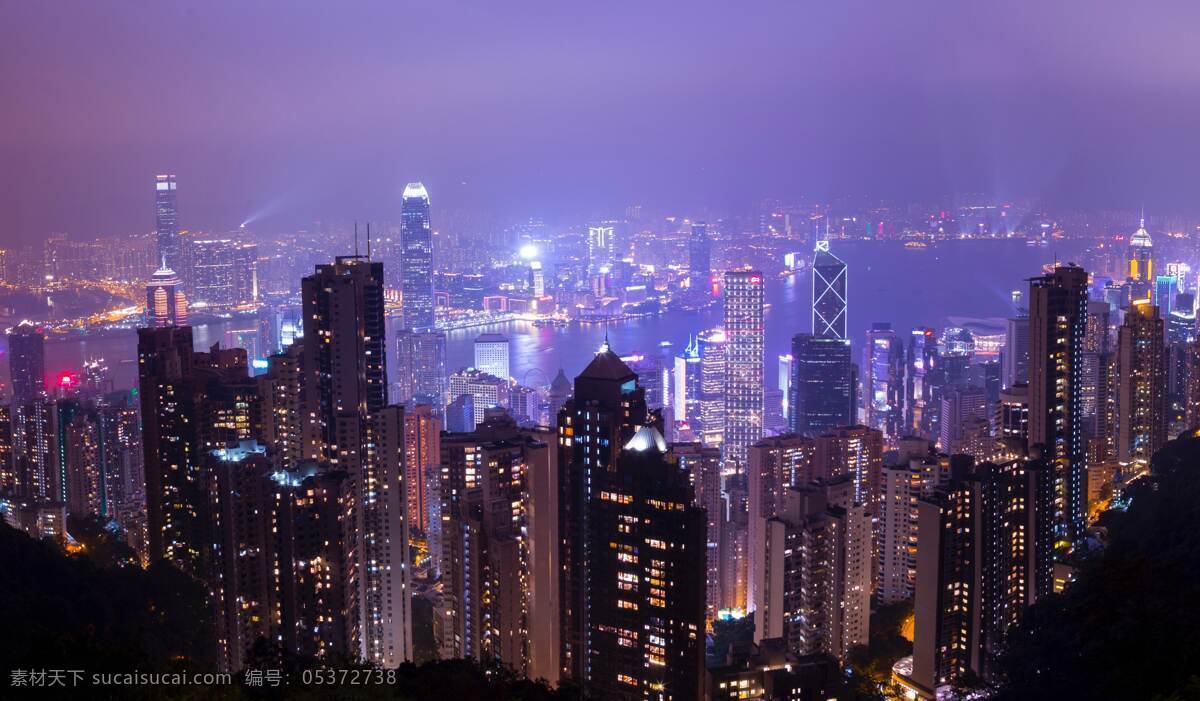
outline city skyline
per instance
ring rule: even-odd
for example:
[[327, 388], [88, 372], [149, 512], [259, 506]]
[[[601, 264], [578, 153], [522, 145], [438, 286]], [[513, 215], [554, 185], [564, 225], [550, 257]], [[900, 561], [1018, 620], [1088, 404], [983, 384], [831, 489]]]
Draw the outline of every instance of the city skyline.
[[338, 696], [564, 701], [992, 701], [1111, 697], [1183, 699], [1197, 689], [1200, 563], [1200, 212], [1192, 192], [1200, 95], [1190, 33], [1196, 7], [937, 2], [599, 7], [285, 3], [32, 6], [0, 1], [0, 149], [10, 167], [0, 173], [0, 561], [6, 687], [75, 686], [85, 695]]
[[[1057, 205], [1194, 210], [1193, 191], [1180, 176], [1195, 156], [1184, 117], [1199, 108], [1187, 41], [1178, 35], [1197, 8], [1176, 1], [1131, 12], [1072, 1], [1050, 8], [1010, 2], [980, 7], [779, 4], [762, 13], [725, 13], [719, 4], [694, 5], [679, 22], [633, 9], [595, 8], [585, 13], [540, 4], [500, 13], [424, 6], [411, 14], [380, 4], [326, 17], [312, 5], [209, 6], [192, 12], [170, 4], [135, 13], [78, 6], [68, 14], [9, 3], [7, 28], [23, 28], [1, 43], [0, 64], [17, 67], [0, 86], [8, 111], [0, 145], [14, 164], [0, 183], [0, 245], [63, 231], [85, 236], [141, 231], [151, 226], [138, 210], [142, 172], [175, 172], [191, 191], [179, 204], [196, 228], [223, 231], [248, 221], [275, 229], [303, 226], [315, 220], [393, 218], [403, 186], [420, 174], [440, 200], [462, 209], [492, 210], [505, 219], [610, 210], [638, 200], [674, 208], [739, 205], [798, 192], [820, 200], [855, 194], [929, 200], [978, 191], [1003, 200], [1027, 195]], [[398, 44], [381, 29], [419, 21], [427, 30]], [[1074, 15], [1086, 16], [1088, 32], [1057, 34], [1054, 28]], [[620, 51], [595, 38], [604, 29], [623, 37]], [[378, 95], [376, 110], [350, 108], [370, 92]], [[86, 111], [52, 109], [58, 99], [88, 104]], [[810, 167], [792, 169], [780, 152], [802, 155]], [[687, 104], [692, 117], [672, 129], [663, 128]], [[488, 112], [506, 116], [473, 124], [464, 115]], [[851, 45], [857, 57], [852, 64], [835, 58]], [[795, 41], [788, 27], [804, 28], [807, 41]], [[723, 76], [715, 91], [703, 75]], [[938, 36], [940, 41], [908, 41], [909, 37]]]

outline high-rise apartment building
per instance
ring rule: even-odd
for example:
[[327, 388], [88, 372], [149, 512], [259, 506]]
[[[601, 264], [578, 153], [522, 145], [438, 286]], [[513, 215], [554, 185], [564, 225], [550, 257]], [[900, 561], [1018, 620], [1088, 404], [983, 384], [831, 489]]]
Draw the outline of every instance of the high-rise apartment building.
[[9, 330], [7, 339], [9, 360], [9, 371], [12, 389], [12, 407], [23, 407], [36, 396], [45, 392], [45, 337], [41, 329], [29, 322], [22, 322]]
[[1001, 649], [1004, 634], [1029, 604], [1051, 592], [1053, 535], [1052, 530], [1053, 471], [1043, 463], [1019, 460], [1000, 464], [984, 463], [974, 470], [957, 469], [949, 482], [919, 502], [915, 607], [915, 635], [911, 677], [923, 694], [931, 699], [939, 688], [956, 684], [970, 674], [985, 680], [991, 679], [992, 663]]
[[705, 624], [705, 513], [693, 505], [694, 494], [687, 475], [669, 455], [667, 445], [657, 428], [645, 424], [623, 445], [614, 466], [594, 473], [593, 495], [588, 503], [587, 556], [589, 665], [584, 692], [598, 699], [692, 699], [700, 697], [703, 689]]
[[853, 486], [847, 477], [833, 482], [788, 489], [777, 515], [764, 520], [764, 536], [753, 577], [757, 578], [760, 602], [754, 613], [756, 639], [784, 637], [788, 650], [796, 655], [827, 653], [845, 662], [851, 648], [868, 641], [872, 571], [871, 518], [865, 506], [853, 500]]
[[1058, 266], [1053, 273], [1031, 279], [1029, 300], [1030, 342], [1029, 374], [1030, 400], [1029, 442], [1031, 447], [1042, 446], [1043, 453], [1055, 466], [1057, 491], [1056, 504], [1059, 534], [1071, 539], [1081, 538], [1085, 525], [1086, 512], [1085, 467], [1085, 446], [1083, 432], [1083, 347], [1087, 318], [1087, 273], [1080, 266]]
[[601, 476], [616, 471], [618, 454], [640, 428], [661, 418], [648, 413], [644, 389], [639, 387], [636, 374], [610, 349], [606, 343], [575, 381], [574, 395], [558, 413], [559, 476], [558, 485], [560, 587], [560, 664], [563, 676], [585, 684], [591, 677], [594, 659], [591, 646], [591, 615], [595, 599], [590, 587], [591, 540], [590, 503], [599, 496], [597, 484]]
[[815, 457], [815, 442], [810, 438], [792, 434], [781, 436], [764, 438], [749, 448], [747, 470], [748, 569], [751, 574], [748, 579], [748, 609], [756, 610], [762, 605], [761, 594], [757, 587], [758, 579], [753, 575], [763, 567], [761, 560], [764, 552], [766, 520], [779, 515], [790, 489], [808, 485], [813, 479], [813, 461]]
[[763, 436], [764, 414], [764, 288], [765, 284], [762, 272], [755, 270], [727, 271], [724, 276], [725, 297], [724, 302], [724, 320], [726, 368], [725, 399], [725, 427], [723, 439], [723, 453], [726, 463], [744, 470], [747, 448]]
[[483, 423], [488, 410], [497, 407], [508, 408], [510, 404], [510, 381], [483, 372], [475, 368], [463, 368], [449, 377], [449, 395], [454, 399], [468, 394], [472, 399], [474, 425]]
[[1116, 458], [1122, 463], [1147, 468], [1151, 457], [1166, 442], [1167, 432], [1166, 358], [1164, 346], [1165, 331], [1158, 307], [1143, 301], [1132, 305], [1118, 331], [1115, 372], [1116, 384], [1115, 401], [1116, 425]]
[[548, 489], [556, 471], [554, 432], [521, 428], [507, 415], [495, 414], [469, 434], [447, 434], [441, 446], [440, 509], [441, 526], [440, 539], [443, 591], [441, 606], [435, 608], [435, 630], [441, 654], [500, 663], [529, 678], [557, 678], [557, 646], [552, 638], [558, 613], [556, 594], [559, 572], [553, 567], [557, 513], [544, 498], [554, 496]]
[[406, 489], [404, 480], [405, 424], [403, 407], [387, 404], [383, 264], [358, 256], [346, 256], [316, 267], [315, 272], [302, 280], [305, 328], [302, 363], [311, 382], [304, 395], [308, 413], [315, 421], [320, 456], [333, 468], [346, 471], [357, 526], [349, 545], [348, 578], [354, 585], [350, 645], [364, 659], [389, 668], [412, 658]]

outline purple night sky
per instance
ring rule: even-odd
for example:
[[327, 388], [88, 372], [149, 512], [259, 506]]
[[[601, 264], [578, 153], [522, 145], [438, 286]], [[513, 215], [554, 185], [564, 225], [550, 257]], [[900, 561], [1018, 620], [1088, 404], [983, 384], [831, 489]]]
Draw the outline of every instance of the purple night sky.
[[761, 196], [821, 198], [848, 193], [907, 198], [942, 197], [964, 192], [1043, 197], [1049, 203], [1106, 208], [1196, 209], [1200, 113], [1200, 3], [994, 2], [564, 3], [353, 3], [265, 2], [0, 2], [0, 244], [15, 246], [61, 230], [78, 237], [151, 230], [150, 183], [155, 172], [177, 172], [184, 227], [230, 229], [250, 217], [263, 227], [299, 226], [316, 218], [396, 219], [403, 182], [424, 179], [439, 207], [480, 208], [509, 219], [614, 212], [632, 201], [667, 207], [741, 207]]

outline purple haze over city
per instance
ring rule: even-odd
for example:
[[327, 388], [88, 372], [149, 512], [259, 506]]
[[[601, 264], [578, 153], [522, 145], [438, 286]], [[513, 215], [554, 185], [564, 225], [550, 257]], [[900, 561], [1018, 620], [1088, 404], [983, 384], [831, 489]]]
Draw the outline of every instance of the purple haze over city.
[[154, 225], [146, 180], [157, 171], [179, 174], [181, 226], [225, 230], [250, 219], [263, 228], [301, 227], [312, 221], [397, 218], [400, 189], [411, 179], [428, 183], [436, 208], [483, 210], [503, 219], [604, 214], [635, 202], [666, 208], [740, 208], [763, 196], [824, 198], [844, 194], [908, 198], [950, 198], [973, 191], [1001, 198], [1027, 195], [1056, 205], [1113, 208], [1193, 209], [1200, 142], [1193, 136], [1200, 111], [1200, 59], [1194, 38], [1200, 6], [1183, 2], [938, 3], [918, 2], [604, 4], [524, 3], [357, 3], [350, 7], [308, 2], [27, 3], [3, 0], [0, 14], [0, 245], [21, 245], [60, 231], [76, 237], [149, 231]]

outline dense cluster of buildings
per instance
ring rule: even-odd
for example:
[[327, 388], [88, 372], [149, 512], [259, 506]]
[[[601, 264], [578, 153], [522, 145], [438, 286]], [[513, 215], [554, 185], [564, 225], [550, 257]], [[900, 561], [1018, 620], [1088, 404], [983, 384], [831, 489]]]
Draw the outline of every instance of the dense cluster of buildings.
[[[8, 331], [11, 397], [0, 409], [0, 489], [5, 520], [32, 533], [68, 540], [67, 518], [94, 516], [117, 525], [146, 562], [167, 560], [207, 587], [223, 670], [241, 670], [260, 639], [302, 659], [363, 661], [389, 668], [414, 658], [412, 598], [429, 599], [437, 654], [501, 663], [523, 676], [577, 684], [593, 698], [825, 698], [855, 648], [869, 642], [872, 606], [914, 601], [914, 655], [896, 666], [896, 682], [924, 699], [969, 678], [987, 678], [1006, 631], [1026, 606], [1053, 589], [1072, 552], [1087, 542], [1090, 510], [1140, 473], [1168, 436], [1200, 422], [1200, 345], [1195, 328], [1194, 293], [1177, 280], [1158, 285], [1150, 236], [1143, 227], [1131, 238], [1125, 279], [1104, 279], [1072, 264], [1057, 265], [1028, 280], [1028, 306], [1008, 321], [1000, 354], [977, 353], [961, 329], [870, 327], [856, 361], [848, 328], [848, 266], [835, 255], [836, 237], [820, 239], [812, 252], [811, 328], [797, 332], [773, 382], [767, 379], [765, 276], [759, 269], [736, 268], [714, 275], [710, 226], [690, 224], [681, 278], [690, 305], [722, 301], [721, 327], [699, 331], [678, 356], [619, 356], [606, 342], [572, 381], [562, 370], [545, 386], [514, 380], [509, 338], [490, 332], [475, 339], [472, 367], [448, 368], [428, 192], [417, 182], [405, 188], [398, 236], [316, 265], [299, 281], [300, 309], [290, 332], [251, 352], [240, 346], [195, 350], [189, 311], [233, 308], [258, 298], [254, 250], [236, 241], [187, 237], [178, 229], [174, 175], [156, 180], [156, 270], [149, 278], [143, 327], [138, 330], [138, 390], [114, 391], [103, 362], [90, 363], [81, 375], [46, 378], [43, 331], [24, 323]], [[585, 270], [593, 301], [638, 285], [628, 274], [621, 222], [588, 227]], [[711, 651], [708, 635], [721, 620], [752, 619], [753, 639]], [[541, 266], [527, 265], [535, 300], [547, 294]], [[398, 301], [400, 313], [391, 339], [387, 317]]]

